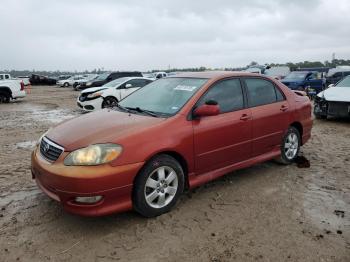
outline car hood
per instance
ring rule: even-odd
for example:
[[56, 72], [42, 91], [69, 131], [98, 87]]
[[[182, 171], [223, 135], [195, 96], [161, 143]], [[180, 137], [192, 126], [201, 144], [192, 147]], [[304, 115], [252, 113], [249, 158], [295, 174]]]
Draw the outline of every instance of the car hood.
[[105, 87], [99, 86], [101, 87], [96, 87], [88, 88], [82, 91], [81, 93], [90, 93], [98, 91], [107, 89], [109, 87]]
[[324, 97], [327, 101], [346, 102], [350, 102], [350, 87], [341, 87], [333, 86], [335, 87], [331, 87], [323, 91], [318, 94], [318, 97]]
[[128, 136], [138, 133], [142, 134], [144, 130], [161, 123], [166, 120], [163, 118], [157, 118], [148, 116], [133, 114], [112, 110], [103, 109], [92, 113], [88, 113], [76, 118], [64, 122], [49, 130], [46, 137], [65, 148], [65, 151], [72, 151], [92, 144], [103, 143], [118, 143], [119, 140]]

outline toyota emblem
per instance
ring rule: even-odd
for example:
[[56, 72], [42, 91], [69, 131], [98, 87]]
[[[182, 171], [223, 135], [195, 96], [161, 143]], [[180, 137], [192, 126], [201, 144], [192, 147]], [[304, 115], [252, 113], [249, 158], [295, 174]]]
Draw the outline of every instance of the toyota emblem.
[[43, 149], [44, 149], [44, 152], [48, 152], [50, 148], [50, 145], [48, 144], [46, 144]]

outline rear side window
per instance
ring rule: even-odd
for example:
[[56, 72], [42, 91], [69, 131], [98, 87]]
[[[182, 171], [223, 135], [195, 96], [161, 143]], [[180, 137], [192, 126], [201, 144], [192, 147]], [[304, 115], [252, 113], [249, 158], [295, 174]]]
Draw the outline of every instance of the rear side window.
[[217, 102], [220, 108], [220, 112], [223, 113], [243, 109], [244, 105], [243, 93], [239, 79], [231, 79], [227, 80], [223, 80], [218, 83], [213, 85], [209, 90], [200, 100], [199, 105], [205, 104], [206, 101], [213, 100]]
[[[249, 106], [252, 107], [274, 103], [277, 101], [276, 91], [274, 84], [269, 81], [262, 79], [253, 78], [249, 79], [250, 78], [246, 79], [245, 78], [246, 88], [247, 86], [248, 100]], [[282, 93], [278, 94], [283, 97]]]
[[143, 79], [134, 79], [129, 81], [128, 80], [127, 84], [131, 84], [133, 88], [134, 87], [141, 87], [145, 86], [148, 82], [147, 80]]

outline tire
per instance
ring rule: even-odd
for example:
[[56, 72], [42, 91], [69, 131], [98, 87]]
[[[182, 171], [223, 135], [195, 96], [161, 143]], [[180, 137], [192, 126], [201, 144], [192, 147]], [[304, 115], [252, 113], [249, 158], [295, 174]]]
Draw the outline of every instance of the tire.
[[116, 106], [118, 102], [118, 100], [114, 97], [109, 96], [105, 98], [104, 99], [104, 100], [102, 104], [102, 108], [112, 108]]
[[[282, 140], [281, 147], [281, 154], [277, 161], [279, 163], [286, 165], [293, 163], [297, 157], [300, 150], [301, 143], [301, 139], [299, 131], [294, 127], [290, 126], [292, 127], [289, 127], [287, 132], [283, 138]], [[288, 143], [288, 148], [287, 146]]]
[[11, 98], [9, 93], [7, 92], [0, 91], [0, 104], [3, 103], [8, 103], [10, 102], [10, 98]]
[[172, 157], [168, 155], [159, 155], [148, 161], [137, 176], [134, 182], [133, 195], [133, 209], [143, 216], [148, 217], [154, 217], [168, 212], [173, 208], [184, 189], [184, 173], [180, 164]]
[[65, 82], [63, 86], [64, 87], [69, 87], [69, 83]]

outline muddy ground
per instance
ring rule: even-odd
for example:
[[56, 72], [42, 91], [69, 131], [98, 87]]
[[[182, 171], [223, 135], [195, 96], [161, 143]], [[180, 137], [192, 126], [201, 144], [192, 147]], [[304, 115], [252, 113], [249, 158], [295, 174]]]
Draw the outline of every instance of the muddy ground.
[[295, 165], [283, 166], [270, 162], [235, 172], [184, 195], [177, 206], [172, 212], [153, 219], [146, 219], [133, 212], [97, 218], [87, 218], [68, 214], [55, 202], [40, 192], [31, 178], [30, 165], [30, 155], [36, 141], [48, 128], [65, 119], [80, 115], [75, 100], [78, 94], [70, 88], [34, 87], [31, 93], [24, 99], [0, 106], [0, 261], [271, 261], [350, 261], [350, 121], [340, 120], [315, 121], [312, 139], [303, 147], [302, 152], [310, 161], [311, 168], [299, 168]]

